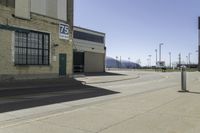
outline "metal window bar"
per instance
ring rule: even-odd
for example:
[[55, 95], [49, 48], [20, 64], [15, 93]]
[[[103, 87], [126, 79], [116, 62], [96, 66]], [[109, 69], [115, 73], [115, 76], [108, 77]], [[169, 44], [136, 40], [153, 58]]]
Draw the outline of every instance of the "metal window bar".
[[[18, 65], [49, 65], [50, 46], [49, 46], [50, 41], [49, 34], [44, 33], [36, 32], [25, 33], [16, 31], [15, 34], [16, 32], [15, 41], [18, 43], [15, 43], [15, 59], [16, 57], [15, 64]], [[24, 43], [24, 35], [26, 40]], [[42, 63], [39, 61], [41, 61], [40, 58], [42, 58]], [[40, 51], [42, 51], [42, 53], [40, 56]], [[42, 44], [40, 44], [40, 40], [42, 42]], [[47, 45], [47, 48], [45, 48], [45, 45]], [[45, 52], [47, 52], [47, 55], [45, 55]], [[42, 38], [39, 37], [41, 34]], [[41, 49], [40, 46], [41, 45], [42, 45]], [[43, 39], [41, 40], [39, 39]], [[24, 61], [25, 59], [25, 63]], [[35, 45], [37, 46], [34, 46]], [[27, 52], [24, 52], [25, 51]]]

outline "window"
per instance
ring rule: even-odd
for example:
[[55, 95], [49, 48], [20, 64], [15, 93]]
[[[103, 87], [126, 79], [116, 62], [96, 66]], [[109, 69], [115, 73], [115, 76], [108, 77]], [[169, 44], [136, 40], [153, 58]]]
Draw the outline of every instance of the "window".
[[30, 32], [28, 33], [24, 32], [20, 32], [16, 31], [15, 34], [15, 64], [18, 65], [49, 65], [49, 34], [36, 32]]
[[0, 0], [0, 4], [5, 6], [14, 8], [15, 6], [15, 0]]
[[74, 38], [84, 40], [95, 42], [100, 43], [104, 43], [104, 37], [96, 35], [91, 34], [78, 31], [74, 31]]

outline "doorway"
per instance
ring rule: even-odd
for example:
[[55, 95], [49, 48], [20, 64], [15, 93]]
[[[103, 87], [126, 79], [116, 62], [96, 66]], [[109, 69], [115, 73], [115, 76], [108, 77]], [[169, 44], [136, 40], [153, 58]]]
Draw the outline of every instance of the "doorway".
[[62, 76], [66, 76], [67, 64], [67, 55], [65, 54], [59, 54], [59, 75]]
[[84, 72], [84, 52], [74, 52], [73, 55], [74, 57], [73, 62], [74, 64], [73, 63], [74, 73], [80, 73]]

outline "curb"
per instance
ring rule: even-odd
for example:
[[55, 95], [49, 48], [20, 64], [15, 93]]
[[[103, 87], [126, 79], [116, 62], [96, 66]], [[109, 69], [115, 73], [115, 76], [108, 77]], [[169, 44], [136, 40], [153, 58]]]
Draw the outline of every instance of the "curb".
[[115, 80], [109, 81], [95, 82], [90, 82], [82, 81], [81, 80], [82, 84], [86, 85], [87, 84], [100, 84], [109, 83], [116, 82], [129, 80], [136, 79], [140, 78], [140, 76], [135, 77], [129, 78]]

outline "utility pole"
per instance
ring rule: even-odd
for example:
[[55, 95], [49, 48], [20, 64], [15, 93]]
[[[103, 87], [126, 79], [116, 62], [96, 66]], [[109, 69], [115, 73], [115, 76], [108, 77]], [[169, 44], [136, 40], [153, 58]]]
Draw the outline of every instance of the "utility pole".
[[155, 64], [157, 67], [157, 49], [155, 49], [156, 55], [156, 64]]

